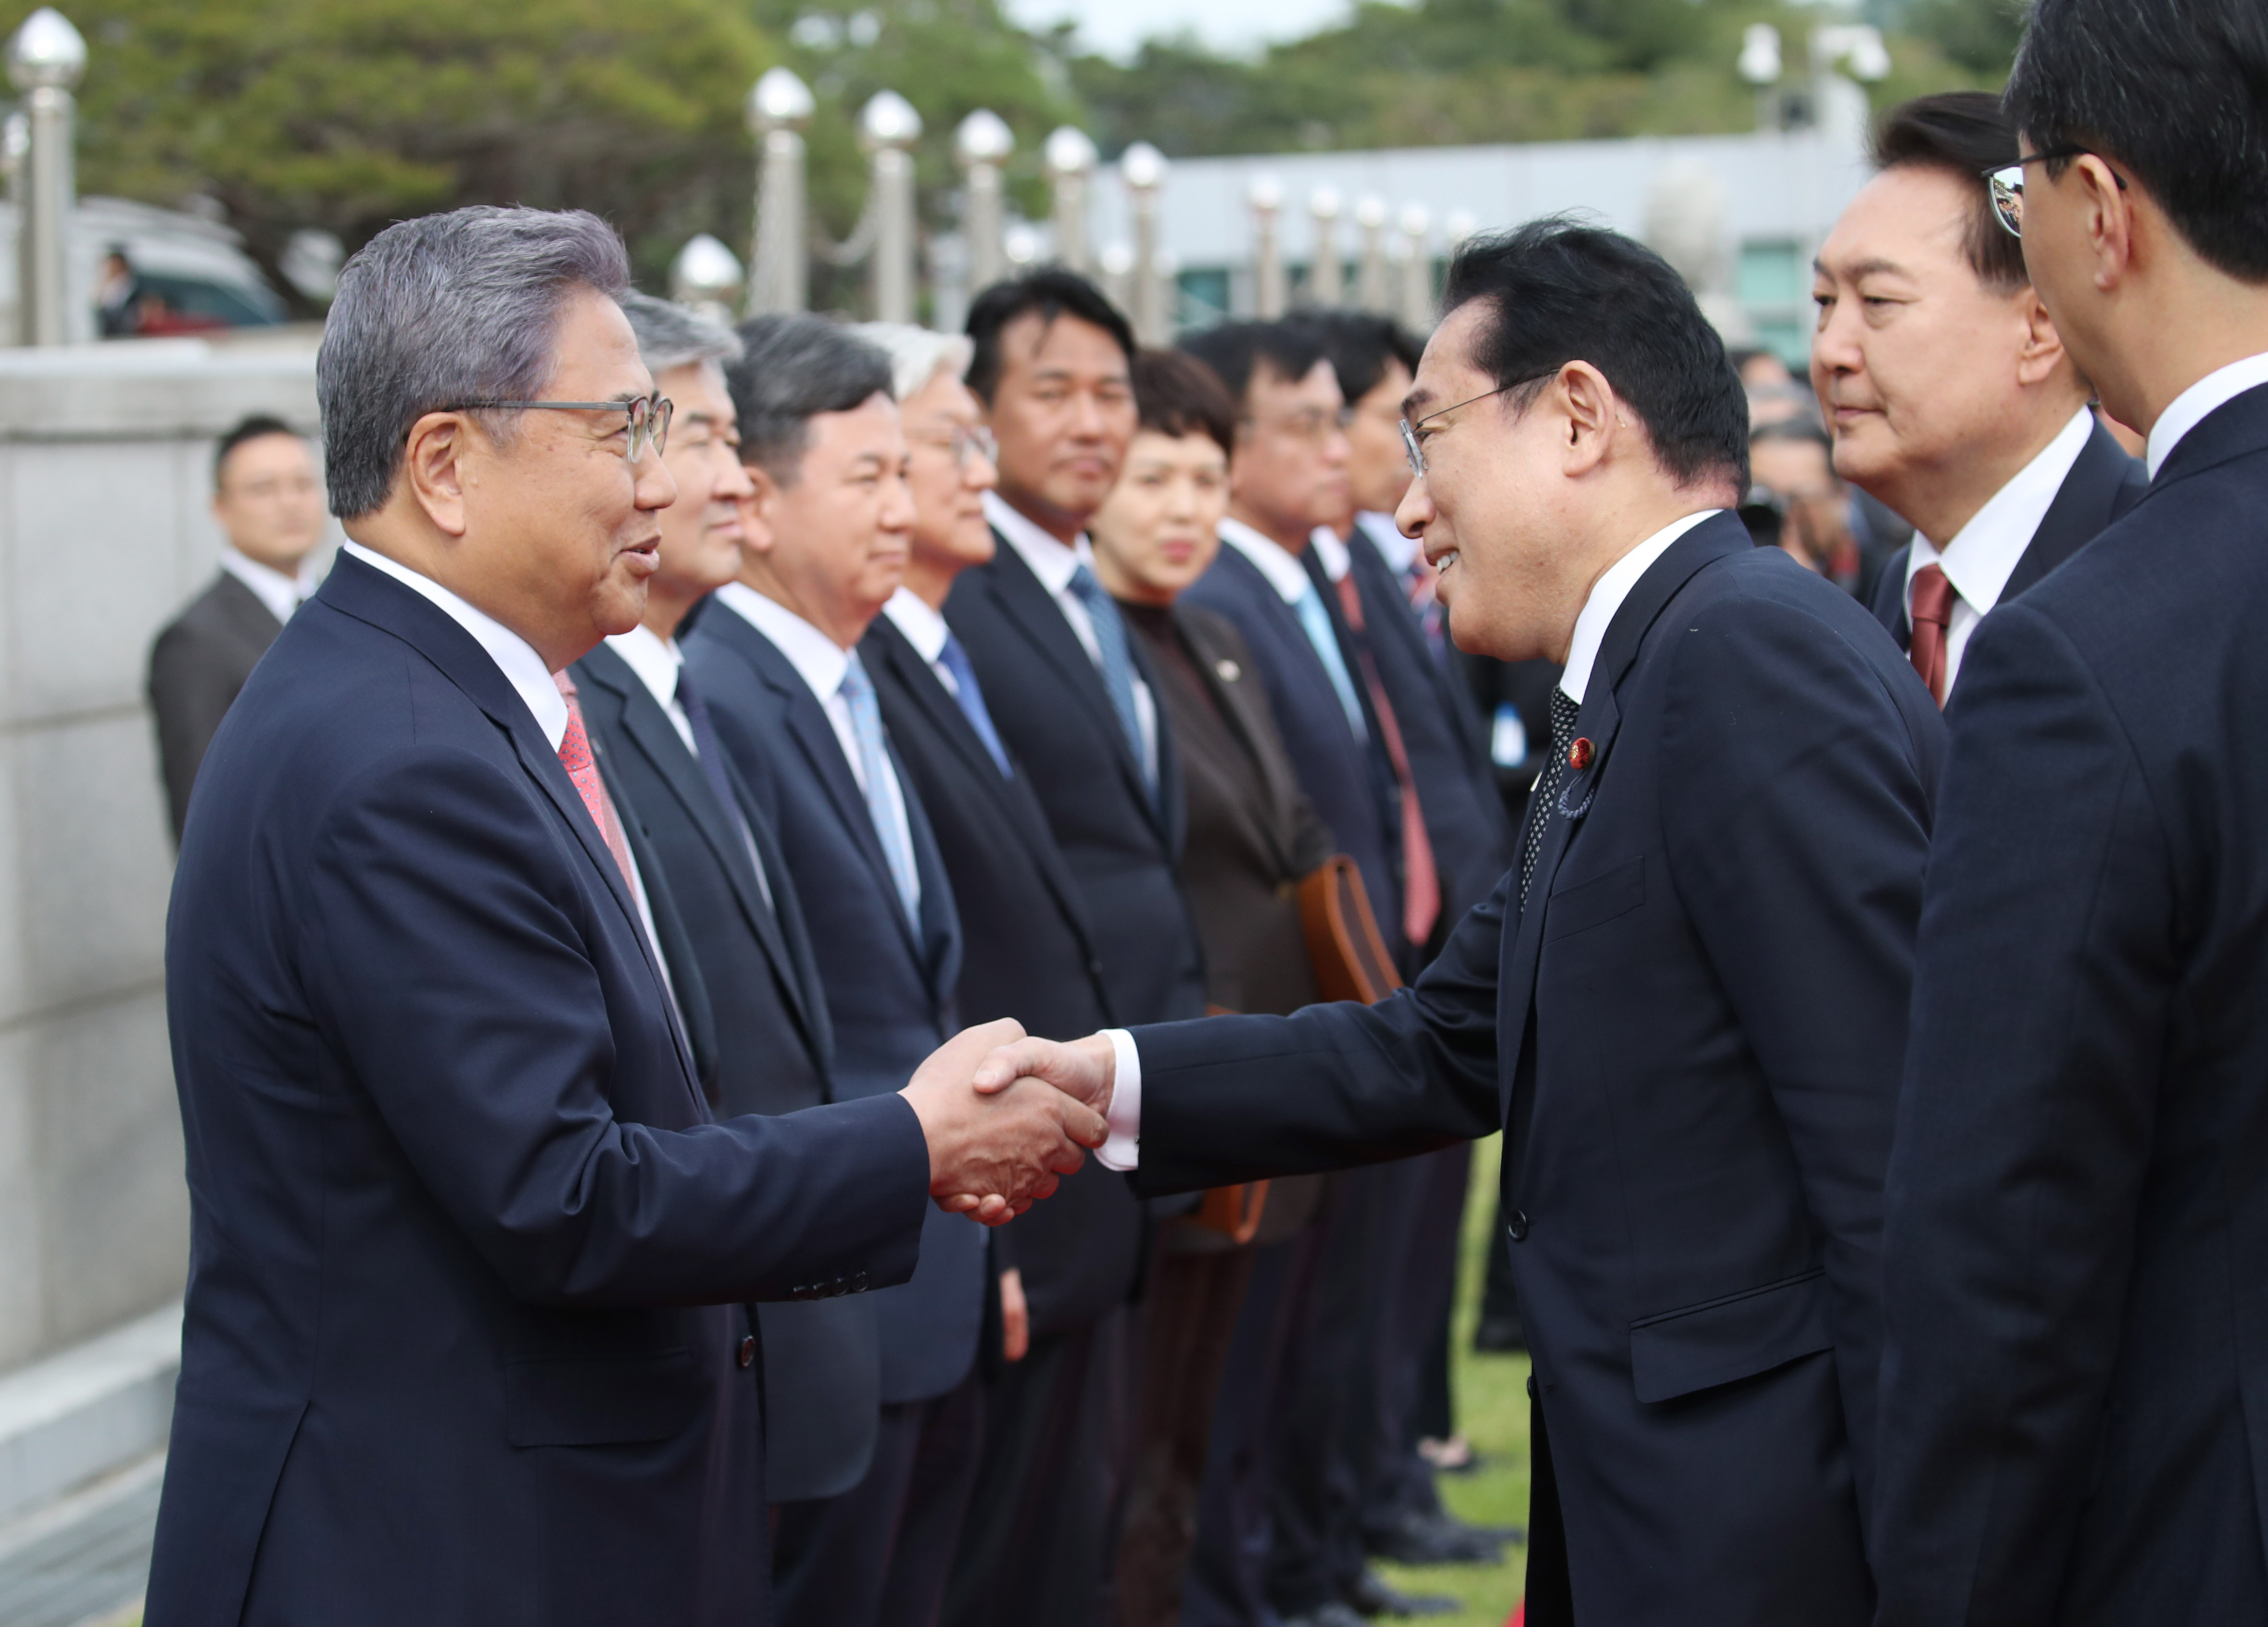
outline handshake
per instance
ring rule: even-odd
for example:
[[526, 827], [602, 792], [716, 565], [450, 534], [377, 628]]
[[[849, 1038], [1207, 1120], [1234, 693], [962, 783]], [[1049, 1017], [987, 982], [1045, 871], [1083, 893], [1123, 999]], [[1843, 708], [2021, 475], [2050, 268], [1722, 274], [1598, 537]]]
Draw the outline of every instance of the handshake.
[[1101, 1034], [1069, 1044], [1029, 1038], [1018, 1022], [1004, 1020], [964, 1030], [927, 1058], [902, 1092], [921, 1122], [931, 1160], [931, 1195], [940, 1208], [990, 1225], [1001, 1225], [1054, 1192], [1061, 1177], [1079, 1170], [1086, 1150], [1101, 1147], [1108, 1137], [1108, 1113], [1116, 1064], [1111, 1044]]

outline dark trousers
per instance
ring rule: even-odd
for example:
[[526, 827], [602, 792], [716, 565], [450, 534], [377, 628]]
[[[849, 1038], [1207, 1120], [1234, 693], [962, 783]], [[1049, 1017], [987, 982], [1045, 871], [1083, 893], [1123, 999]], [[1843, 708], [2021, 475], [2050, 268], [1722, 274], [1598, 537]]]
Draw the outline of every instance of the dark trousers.
[[1531, 1378], [1531, 1499], [1528, 1518], [1528, 1544], [1525, 1594], [1525, 1627], [1575, 1627], [1564, 1526], [1543, 1412]]
[[1464, 1205], [1469, 1182], [1471, 1148], [1461, 1145], [1395, 1165], [1407, 1186], [1397, 1192], [1381, 1245], [1400, 1254], [1380, 1262], [1381, 1295], [1370, 1350], [1373, 1366], [1366, 1389], [1374, 1407], [1355, 1449], [1365, 1531], [1380, 1532], [1408, 1514], [1440, 1511], [1432, 1469], [1415, 1450], [1428, 1394], [1428, 1364], [1438, 1364], [1443, 1410], [1447, 1409], [1447, 1324], [1453, 1307]]
[[1183, 1587], [1182, 1627], [1275, 1627], [1278, 1619], [1267, 1594], [1276, 1442], [1298, 1422], [1292, 1415], [1296, 1348], [1306, 1331], [1320, 1256], [1320, 1220], [1283, 1242], [1254, 1248], [1250, 1279], [1232, 1338], [1219, 1392], [1197, 1508], [1195, 1544]]
[[981, 1489], [952, 1568], [943, 1620], [953, 1627], [1101, 1627], [1109, 1620], [1115, 1526], [1131, 1422], [1135, 1359], [1129, 1313], [1120, 1310], [1078, 1329], [1035, 1339], [1023, 1360], [1005, 1366], [990, 1390], [978, 1479]]
[[873, 1461], [860, 1483], [838, 1497], [780, 1505], [775, 1530], [773, 1620], [777, 1627], [932, 1627], [939, 1620], [948, 1574], [975, 1490], [986, 1410], [983, 1383], [974, 1370], [955, 1389], [931, 1400], [882, 1406]]
[[1196, 1536], [1197, 1507], [1204, 1476], [1218, 1394], [1254, 1264], [1251, 1248], [1176, 1254], [1168, 1244], [1154, 1255], [1141, 1316], [1145, 1328], [1130, 1463], [1116, 1562], [1117, 1617], [1120, 1627], [1174, 1627], [1182, 1618], [1183, 1582]]

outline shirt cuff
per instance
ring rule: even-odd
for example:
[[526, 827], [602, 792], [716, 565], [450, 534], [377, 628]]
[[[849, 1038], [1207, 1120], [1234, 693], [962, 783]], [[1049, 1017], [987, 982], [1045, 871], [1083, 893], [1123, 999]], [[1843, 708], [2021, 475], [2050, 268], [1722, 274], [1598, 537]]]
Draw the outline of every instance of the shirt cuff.
[[1141, 1083], [1141, 1065], [1138, 1049], [1130, 1034], [1124, 1029], [1104, 1030], [1114, 1049], [1115, 1076], [1111, 1100], [1107, 1116], [1109, 1134], [1105, 1145], [1096, 1152], [1097, 1161], [1105, 1168], [1126, 1173], [1138, 1168]]

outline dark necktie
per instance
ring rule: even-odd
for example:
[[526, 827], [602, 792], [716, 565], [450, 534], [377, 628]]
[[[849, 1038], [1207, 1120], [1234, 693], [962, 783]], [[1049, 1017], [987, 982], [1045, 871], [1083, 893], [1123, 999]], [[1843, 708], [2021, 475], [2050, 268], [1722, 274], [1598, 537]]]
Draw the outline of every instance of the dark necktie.
[[1911, 579], [1911, 631], [1908, 651], [1911, 663], [1940, 707], [1945, 704], [1948, 685], [1949, 622], [1958, 594], [1940, 566], [1933, 563], [1915, 571]]
[[1580, 705], [1555, 685], [1550, 696], [1552, 747], [1532, 791], [1521, 858], [1520, 897], [1523, 914], [1546, 829], [1565, 780]]
[[968, 657], [956, 637], [947, 631], [938, 661], [954, 679], [954, 697], [1005, 778], [1013, 777], [1004, 747], [990, 718]]
[[1436, 863], [1424, 821], [1418, 794], [1398, 723], [1366, 637], [1366, 622], [1359, 588], [1351, 570], [1334, 585], [1344, 615], [1356, 640], [1356, 655], [1378, 722], [1379, 732], [1400, 788], [1403, 864], [1403, 927], [1405, 940], [1419, 950], [1429, 941], [1441, 903]]

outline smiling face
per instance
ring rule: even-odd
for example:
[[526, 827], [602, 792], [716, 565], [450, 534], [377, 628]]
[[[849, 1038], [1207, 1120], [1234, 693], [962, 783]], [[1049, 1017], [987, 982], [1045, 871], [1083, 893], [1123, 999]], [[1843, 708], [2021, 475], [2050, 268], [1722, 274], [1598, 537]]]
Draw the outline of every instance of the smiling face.
[[2030, 286], [2004, 291], [1984, 283], [1969, 261], [1966, 245], [1981, 186], [1938, 169], [1907, 165], [1878, 175], [1853, 201], [1821, 248], [1814, 281], [1819, 319], [1811, 376], [1835, 442], [1835, 468], [1943, 544], [2078, 410], [2086, 395]]
[[846, 649], [854, 646], [905, 576], [916, 510], [904, 477], [907, 449], [897, 406], [887, 394], [876, 394], [853, 410], [817, 414], [807, 422], [808, 441], [792, 478], [784, 483], [761, 466], [751, 469], [753, 519], [744, 541], [741, 580], [793, 611]]
[[695, 602], [739, 573], [743, 534], [741, 504], [754, 490], [740, 461], [735, 412], [720, 370], [715, 362], [701, 362], [669, 370], [656, 381], [663, 394], [674, 402], [674, 418], [664, 459], [678, 487], [678, 500], [661, 513], [658, 568], [650, 584], [646, 625], [667, 638]]
[[1228, 459], [1219, 444], [1205, 433], [1174, 436], [1144, 429], [1134, 438], [1121, 480], [1093, 521], [1092, 534], [1099, 578], [1115, 596], [1140, 603], [1167, 605], [1209, 568], [1219, 548], [1218, 527], [1228, 503]]
[[1026, 517], [1067, 541], [1080, 531], [1115, 484], [1138, 421], [1129, 358], [1108, 331], [1069, 314], [1049, 320], [1029, 311], [1007, 323], [999, 333], [1001, 371], [987, 415], [998, 445], [998, 488], [1002, 497]]

